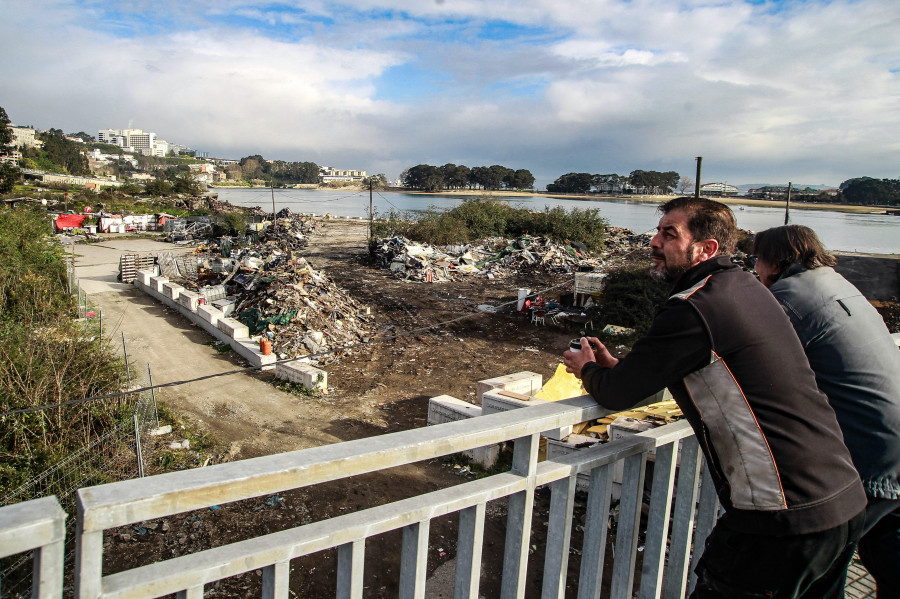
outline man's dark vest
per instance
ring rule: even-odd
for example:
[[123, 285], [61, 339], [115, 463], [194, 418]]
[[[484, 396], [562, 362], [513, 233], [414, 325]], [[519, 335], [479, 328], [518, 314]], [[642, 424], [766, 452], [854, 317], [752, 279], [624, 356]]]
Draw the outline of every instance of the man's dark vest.
[[865, 497], [838, 427], [837, 421], [824, 395], [817, 390], [815, 379], [792, 327], [772, 295], [747, 272], [734, 268], [714, 272], [689, 288], [671, 297], [670, 301], [685, 301], [697, 311], [710, 337], [712, 352], [709, 365], [687, 376], [682, 385], [671, 389], [676, 399], [692, 408], [685, 410], [706, 455], [717, 490], [732, 525], [751, 533], [792, 534], [820, 531], [843, 523], [865, 507]]

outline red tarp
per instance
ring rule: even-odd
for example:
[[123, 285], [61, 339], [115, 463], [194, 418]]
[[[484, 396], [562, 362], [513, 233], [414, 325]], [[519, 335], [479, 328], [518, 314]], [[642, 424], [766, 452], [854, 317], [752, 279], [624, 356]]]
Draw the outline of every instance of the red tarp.
[[84, 215], [72, 214], [60, 214], [55, 222], [57, 230], [61, 230], [71, 228], [80, 228], [82, 224], [88, 217]]

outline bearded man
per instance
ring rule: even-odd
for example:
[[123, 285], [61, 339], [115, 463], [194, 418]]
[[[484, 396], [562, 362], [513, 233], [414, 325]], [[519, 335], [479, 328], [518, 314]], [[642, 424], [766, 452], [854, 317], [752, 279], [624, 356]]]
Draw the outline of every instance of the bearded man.
[[725, 204], [701, 198], [673, 198], [660, 207], [662, 216], [651, 244], [655, 274], [674, 283], [672, 295], [656, 316], [647, 335], [636, 342], [628, 355], [617, 360], [597, 338], [582, 338], [582, 350], [563, 353], [566, 369], [581, 379], [589, 393], [605, 408], [622, 411], [667, 386], [691, 425], [700, 444], [725, 513], [711, 532], [697, 567], [698, 581], [691, 597], [733, 599], [760, 597], [819, 599], [843, 597], [846, 572], [862, 530], [866, 497], [830, 405], [821, 393], [794, 330], [776, 300], [757, 279], [729, 260], [738, 236], [734, 215]]

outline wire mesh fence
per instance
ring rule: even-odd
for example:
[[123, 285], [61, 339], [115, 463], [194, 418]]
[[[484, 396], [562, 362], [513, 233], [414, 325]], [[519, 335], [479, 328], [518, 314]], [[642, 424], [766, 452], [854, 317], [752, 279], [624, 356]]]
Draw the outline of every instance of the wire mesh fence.
[[[134, 406], [129, 411], [130, 417], [124, 418], [28, 481], [0, 497], [0, 507], [42, 497], [54, 495], [69, 516], [66, 525], [66, 539], [65, 570], [71, 573], [74, 554], [76, 495], [80, 488], [141, 476], [143, 469], [141, 447], [145, 456], [152, 452], [156, 443], [152, 431], [158, 424], [155, 398], [151, 390], [125, 396], [125, 406]], [[14, 599], [30, 596], [32, 581], [31, 552], [0, 560], [0, 599]], [[103, 338], [102, 312], [92, 304], [75, 277], [70, 264], [69, 275], [70, 292], [78, 299], [78, 316], [82, 321], [82, 334]], [[142, 380], [138, 386], [145, 386], [149, 381], [150, 373], [149, 368]], [[123, 341], [122, 349], [127, 364], [127, 350]]]

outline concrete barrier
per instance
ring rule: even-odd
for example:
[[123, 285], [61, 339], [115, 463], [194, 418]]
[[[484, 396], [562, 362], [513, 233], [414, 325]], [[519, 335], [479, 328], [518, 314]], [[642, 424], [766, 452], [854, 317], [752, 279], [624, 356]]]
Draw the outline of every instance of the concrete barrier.
[[302, 385], [305, 388], [310, 390], [327, 391], [327, 372], [317, 368], [302, 359], [298, 359], [288, 362], [281, 362], [276, 365], [276, 377], [294, 383]]
[[248, 326], [236, 319], [227, 317], [218, 320], [217, 325], [218, 329], [224, 332], [230, 337], [234, 339], [246, 339], [250, 337]]
[[214, 307], [203, 305], [198, 305], [196, 310], [192, 310], [163, 292], [164, 287], [170, 284], [165, 277], [149, 277], [149, 284], [145, 284], [147, 277], [140, 275], [133, 280], [134, 286], [163, 304], [178, 311], [186, 318], [199, 326], [221, 342], [229, 344], [234, 351], [252, 366], [265, 370], [275, 369], [276, 354], [263, 355], [259, 350], [258, 344], [250, 340], [247, 326], [234, 319], [223, 319], [231, 321], [224, 331], [218, 326], [222, 319], [219, 315], [221, 311]]

